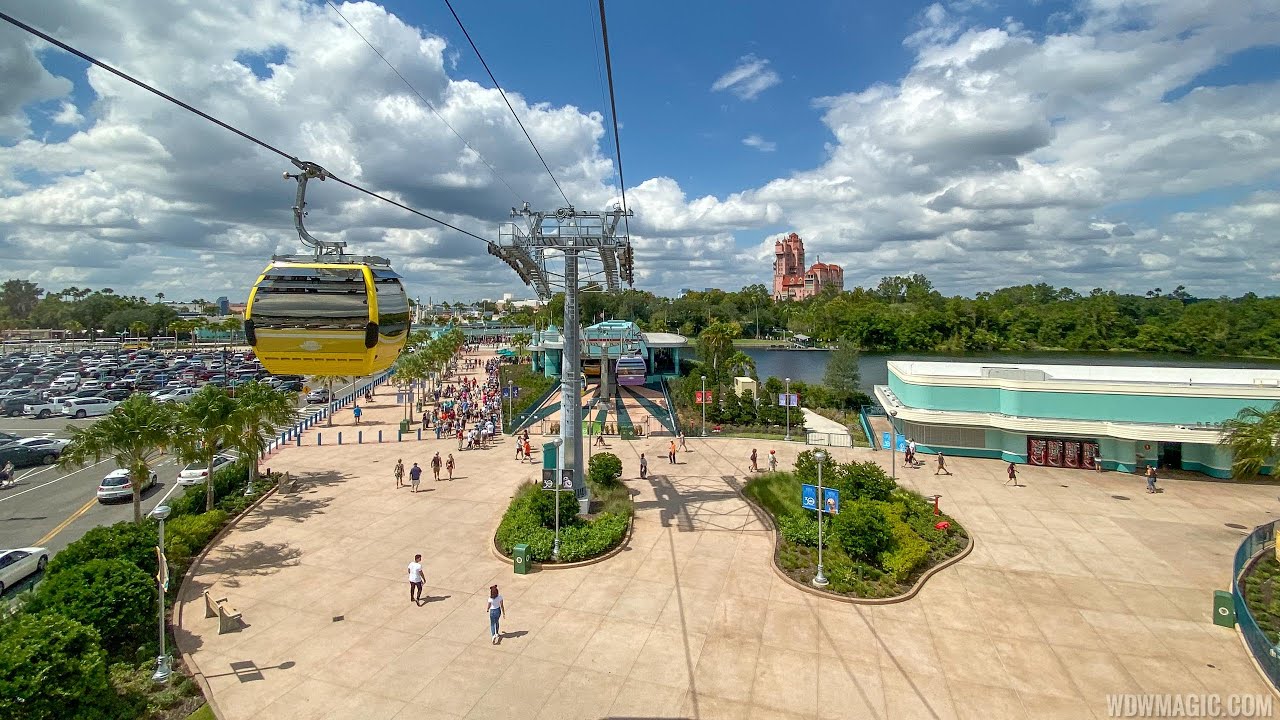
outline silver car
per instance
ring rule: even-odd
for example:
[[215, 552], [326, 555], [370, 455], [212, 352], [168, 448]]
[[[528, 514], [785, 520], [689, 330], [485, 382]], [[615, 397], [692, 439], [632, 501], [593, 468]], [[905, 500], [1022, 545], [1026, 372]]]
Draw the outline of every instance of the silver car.
[[49, 553], [47, 549], [42, 547], [27, 547], [9, 550], [0, 550], [0, 594], [12, 587], [30, 575], [44, 570], [49, 558]]
[[[132, 498], [132, 488], [130, 482], [130, 471], [126, 469], [117, 469], [108, 474], [100, 483], [96, 493], [98, 501], [103, 503], [115, 500], [128, 500]], [[158, 475], [152, 470], [148, 479], [141, 489], [143, 493], [158, 483]]]

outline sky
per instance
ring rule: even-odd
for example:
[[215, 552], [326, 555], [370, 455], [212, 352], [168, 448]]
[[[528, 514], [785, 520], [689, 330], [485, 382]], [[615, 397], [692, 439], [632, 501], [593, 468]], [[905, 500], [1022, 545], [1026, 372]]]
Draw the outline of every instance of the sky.
[[[954, 0], [950, 2], [611, 2], [608, 23], [637, 287], [662, 294], [771, 282], [773, 241], [793, 231], [805, 239], [808, 259], [843, 264], [847, 286], [874, 286], [882, 276], [923, 272], [943, 293], [966, 295], [1024, 282], [1138, 293], [1183, 285], [1194, 295], [1276, 294], [1280, 258], [1280, 5], [1273, 0]], [[564, 201], [443, 1], [415, 0], [326, 4], [301, 0], [225, 0], [219, 3], [65, 0], [0, 1], [1, 9], [301, 159], [489, 239], [514, 208], [557, 209]], [[52, 291], [75, 285], [173, 299], [228, 297], [241, 302], [269, 257], [302, 249], [292, 225], [293, 184], [281, 181], [288, 161], [0, 22], [0, 276], [29, 279]], [[454, 7], [570, 202], [579, 209], [607, 209], [621, 199], [595, 0], [454, 2]], [[359, 253], [391, 258], [412, 297], [457, 300], [533, 295], [481, 242], [332, 183], [311, 183], [308, 228]]]

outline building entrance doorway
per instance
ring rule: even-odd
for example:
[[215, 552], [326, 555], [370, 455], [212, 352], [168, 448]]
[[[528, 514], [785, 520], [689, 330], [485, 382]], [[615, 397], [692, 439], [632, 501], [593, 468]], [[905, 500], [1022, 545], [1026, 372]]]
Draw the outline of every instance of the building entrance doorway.
[[1182, 444], [1179, 442], [1164, 442], [1160, 443], [1159, 462], [1160, 468], [1180, 469], [1182, 462]]

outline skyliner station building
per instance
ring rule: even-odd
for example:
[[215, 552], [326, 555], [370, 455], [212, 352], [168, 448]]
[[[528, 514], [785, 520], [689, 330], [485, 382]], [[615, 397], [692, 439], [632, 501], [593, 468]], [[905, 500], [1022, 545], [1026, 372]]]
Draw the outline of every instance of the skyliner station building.
[[1226, 368], [1000, 364], [956, 362], [889, 361], [887, 385], [876, 386], [873, 392], [899, 434], [915, 441], [920, 452], [1001, 459], [1008, 462], [1092, 470], [1098, 457], [1104, 469], [1135, 473], [1149, 465], [1193, 471], [1219, 478], [1231, 477], [1231, 451], [1220, 446], [1222, 423], [1247, 406], [1268, 409], [1280, 399], [1280, 370]]

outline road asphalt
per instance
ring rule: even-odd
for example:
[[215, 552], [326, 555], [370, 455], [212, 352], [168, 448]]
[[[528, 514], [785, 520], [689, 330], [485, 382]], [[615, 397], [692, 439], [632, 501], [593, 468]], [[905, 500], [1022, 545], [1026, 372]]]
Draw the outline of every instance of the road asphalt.
[[[110, 459], [68, 471], [54, 466], [39, 466], [17, 469], [17, 483], [0, 490], [0, 549], [34, 546], [48, 548], [51, 557], [92, 528], [132, 519], [132, 503], [128, 500], [103, 504], [95, 498], [99, 481], [118, 466]], [[174, 456], [166, 455], [154, 468], [158, 476], [158, 483], [142, 495], [142, 510], [144, 514], [167, 499], [179, 497], [186, 491], [203, 492], [203, 486], [179, 486], [175, 480], [183, 465]], [[41, 420], [23, 417], [12, 418], [4, 417], [0, 419], [0, 430], [30, 437], [66, 437], [68, 426], [85, 427], [93, 424], [95, 417], [79, 420], [55, 417]], [[41, 578], [36, 574], [15, 587], [14, 592], [31, 586]], [[348, 392], [351, 386], [335, 388], [336, 396]], [[299, 412], [303, 413], [307, 407], [300, 396]], [[13, 593], [5, 591], [6, 599]]]

